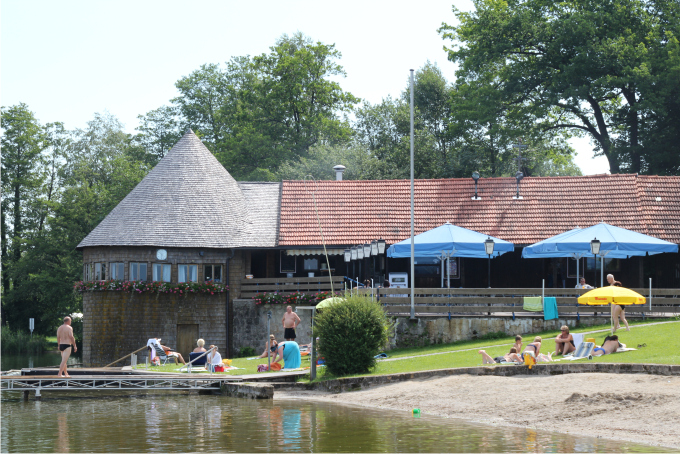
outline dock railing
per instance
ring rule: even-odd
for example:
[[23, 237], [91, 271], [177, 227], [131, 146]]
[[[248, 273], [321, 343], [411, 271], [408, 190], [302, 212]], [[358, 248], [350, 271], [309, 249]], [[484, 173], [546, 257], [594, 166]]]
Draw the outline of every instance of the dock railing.
[[[542, 315], [542, 312], [525, 311], [524, 307], [524, 297], [541, 297], [543, 290], [539, 288], [494, 288], [490, 289], [468, 288], [445, 289], [439, 288], [416, 288], [414, 301], [416, 314], [425, 315], [489, 316], [493, 314], [497, 316], [522, 314], [527, 315]], [[651, 308], [649, 302], [649, 289], [633, 289], [647, 298], [647, 304], [626, 306], [626, 315], [655, 316], [675, 316], [680, 313], [680, 289], [653, 289]], [[609, 306], [593, 306], [579, 305], [576, 298], [589, 290], [573, 289], [552, 289], [544, 289], [544, 297], [555, 297], [560, 317], [602, 313], [609, 313]], [[410, 314], [410, 289], [381, 288], [373, 289], [388, 314], [396, 316]]]

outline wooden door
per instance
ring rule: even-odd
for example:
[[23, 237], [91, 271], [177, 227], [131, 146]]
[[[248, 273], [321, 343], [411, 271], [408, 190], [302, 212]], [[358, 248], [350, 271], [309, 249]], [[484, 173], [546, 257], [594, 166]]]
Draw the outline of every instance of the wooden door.
[[199, 326], [198, 324], [177, 324], [177, 351], [182, 354], [182, 355], [187, 362], [189, 361], [189, 354], [196, 346], [196, 342], [198, 338]]

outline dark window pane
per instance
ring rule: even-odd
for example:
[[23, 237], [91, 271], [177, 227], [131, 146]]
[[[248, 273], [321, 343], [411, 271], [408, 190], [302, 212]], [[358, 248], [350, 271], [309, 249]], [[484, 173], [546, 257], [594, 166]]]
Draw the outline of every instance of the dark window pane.
[[214, 278], [215, 282], [221, 282], [221, 269], [222, 271], [221, 265], [215, 265], [214, 268]]

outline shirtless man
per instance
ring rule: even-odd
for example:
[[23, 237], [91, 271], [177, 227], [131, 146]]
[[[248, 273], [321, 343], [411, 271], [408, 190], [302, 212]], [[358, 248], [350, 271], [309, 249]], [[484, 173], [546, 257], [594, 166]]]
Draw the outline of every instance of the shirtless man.
[[67, 372], [67, 362], [72, 352], [77, 352], [77, 348], [71, 325], [71, 318], [67, 316], [63, 318], [63, 325], [60, 326], [57, 331], [57, 343], [62, 356], [62, 360], [59, 369], [58, 376], [63, 377], [70, 377]]
[[288, 305], [286, 311], [283, 316], [282, 321], [284, 329], [284, 339], [287, 341], [294, 341], [296, 337], [295, 329], [299, 325], [301, 321], [298, 315], [294, 312], [292, 312], [292, 307]]

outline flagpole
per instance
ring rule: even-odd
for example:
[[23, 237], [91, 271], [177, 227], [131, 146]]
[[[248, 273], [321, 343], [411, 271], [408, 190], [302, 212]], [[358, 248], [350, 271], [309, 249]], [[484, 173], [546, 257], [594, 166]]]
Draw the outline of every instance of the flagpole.
[[415, 320], [414, 286], [415, 276], [414, 256], [415, 254], [414, 231], [414, 71], [412, 68], [410, 71], [410, 159], [411, 207], [411, 305], [410, 318]]

